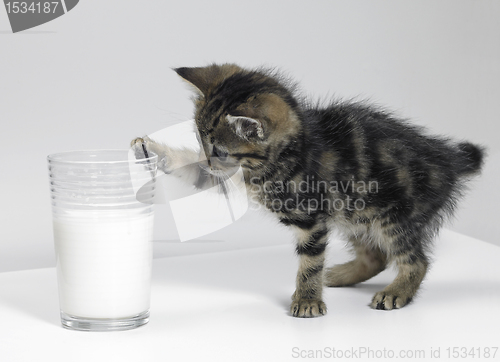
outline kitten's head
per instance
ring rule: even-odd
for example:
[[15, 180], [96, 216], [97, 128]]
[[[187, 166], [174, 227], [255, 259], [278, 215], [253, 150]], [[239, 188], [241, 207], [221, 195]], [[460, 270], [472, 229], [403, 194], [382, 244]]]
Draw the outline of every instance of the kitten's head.
[[240, 164], [245, 171], [253, 173], [265, 172], [266, 164], [273, 161], [272, 156], [275, 149], [300, 132], [299, 107], [290, 89], [276, 74], [262, 70], [250, 71], [233, 64], [213, 65], [205, 67], [187, 68], [176, 68], [176, 72], [193, 87], [197, 95], [195, 99], [195, 119], [199, 137], [212, 174]]

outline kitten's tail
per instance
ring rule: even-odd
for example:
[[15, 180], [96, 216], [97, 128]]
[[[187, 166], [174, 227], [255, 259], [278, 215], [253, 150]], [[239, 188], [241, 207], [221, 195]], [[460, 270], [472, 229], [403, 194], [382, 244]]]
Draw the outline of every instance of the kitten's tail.
[[458, 152], [457, 163], [458, 171], [459, 175], [464, 176], [472, 176], [476, 174], [479, 174], [482, 168], [485, 156], [485, 149], [481, 146], [475, 145], [471, 143], [467, 142], [463, 142], [458, 144]]

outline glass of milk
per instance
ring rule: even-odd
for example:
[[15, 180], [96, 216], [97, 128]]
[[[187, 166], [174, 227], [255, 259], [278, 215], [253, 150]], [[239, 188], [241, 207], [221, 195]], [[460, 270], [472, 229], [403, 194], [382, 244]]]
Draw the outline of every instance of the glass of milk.
[[62, 326], [71, 329], [93, 331], [127, 330], [146, 324], [149, 320], [151, 268], [152, 264], [153, 204], [157, 158], [156, 154], [137, 160], [132, 151], [124, 150], [91, 150], [87, 151], [73, 151], [49, 155], [48, 160], [59, 293]]

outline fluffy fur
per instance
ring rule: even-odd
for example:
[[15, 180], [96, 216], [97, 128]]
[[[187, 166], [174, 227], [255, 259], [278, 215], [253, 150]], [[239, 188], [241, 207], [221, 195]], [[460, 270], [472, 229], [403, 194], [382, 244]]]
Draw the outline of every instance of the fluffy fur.
[[[247, 70], [233, 64], [213, 65], [207, 67], [174, 69], [178, 74], [196, 89], [195, 118], [202, 151], [207, 160], [204, 167], [200, 167], [199, 155], [189, 150], [175, 150], [146, 138], [133, 140], [133, 145], [144, 145], [162, 159], [163, 172], [177, 174], [198, 187], [216, 184], [221, 174], [241, 165], [250, 198], [274, 214], [281, 223], [293, 229], [296, 236], [296, 249], [300, 262], [290, 312], [295, 317], [314, 317], [326, 314], [326, 307], [322, 299], [323, 286], [340, 287], [362, 282], [376, 275], [394, 262], [398, 269], [398, 275], [390, 285], [374, 295], [370, 305], [375, 309], [390, 310], [403, 307], [412, 300], [425, 276], [429, 264], [428, 251], [433, 238], [446, 218], [452, 214], [468, 178], [479, 173], [483, 162], [483, 148], [467, 142], [457, 143], [445, 138], [435, 137], [382, 109], [356, 102], [333, 102], [326, 106], [311, 105], [298, 96], [294, 85], [276, 72], [262, 69]], [[356, 258], [346, 264], [325, 268], [324, 264], [328, 233], [335, 228], [342, 233], [355, 249]], [[179, 169], [176, 165], [185, 164], [188, 159], [192, 166]]]

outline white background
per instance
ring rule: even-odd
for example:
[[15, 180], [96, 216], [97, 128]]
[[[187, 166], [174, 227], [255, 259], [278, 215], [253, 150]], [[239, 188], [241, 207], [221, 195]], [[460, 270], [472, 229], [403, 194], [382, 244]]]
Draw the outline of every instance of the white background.
[[[0, 189], [2, 197], [0, 247], [0, 271], [52, 266], [54, 262], [46, 154], [75, 149], [126, 148], [131, 139], [193, 117], [190, 93], [170, 68], [181, 66], [200, 66], [212, 62], [234, 62], [244, 66], [276, 65], [295, 77], [308, 95], [319, 98], [362, 96], [388, 107], [437, 133], [481, 143], [489, 147], [489, 155], [483, 176], [474, 183], [453, 224], [454, 230], [500, 245], [496, 205], [499, 199], [498, 186], [500, 79], [500, 1], [464, 1], [271, 1], [166, 1], [82, 0], [71, 12], [49, 23], [17, 34], [11, 34], [6, 12], [0, 7], [0, 123], [2, 140]], [[252, 236], [240, 237], [241, 229], [233, 225], [225, 232], [234, 234], [234, 244], [225, 247], [246, 247], [252, 245]], [[269, 232], [269, 243], [275, 242], [279, 230], [270, 222], [258, 225], [261, 233]], [[214, 243], [204, 245], [205, 251], [221, 248]], [[288, 234], [284, 233], [278, 242], [287, 242]], [[164, 237], [161, 230], [157, 230], [158, 238]], [[256, 244], [267, 242], [259, 237]]]

